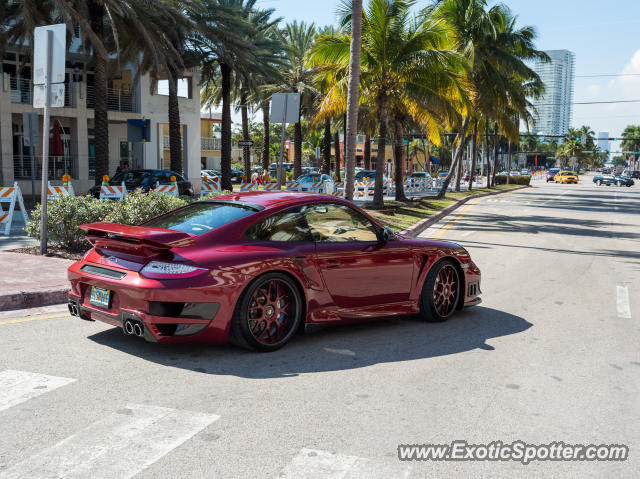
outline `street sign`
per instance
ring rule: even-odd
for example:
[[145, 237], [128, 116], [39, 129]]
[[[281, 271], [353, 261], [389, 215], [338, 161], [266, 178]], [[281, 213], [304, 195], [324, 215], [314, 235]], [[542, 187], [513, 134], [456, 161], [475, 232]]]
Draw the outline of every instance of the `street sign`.
[[[64, 107], [65, 91], [65, 83], [56, 83], [50, 85], [51, 92], [50, 93], [50, 107]], [[44, 108], [46, 101], [46, 89], [45, 85], [34, 85], [33, 96], [33, 104], [34, 108]]]
[[38, 145], [39, 128], [38, 121], [38, 112], [25, 112], [22, 114], [23, 118], [23, 142], [24, 146], [30, 146], [37, 147]]
[[270, 123], [295, 123], [299, 122], [300, 114], [300, 101], [301, 95], [298, 93], [277, 93], [272, 95], [270, 115]]
[[242, 140], [238, 141], [238, 146], [241, 147], [253, 147], [254, 145], [254, 141], [252, 140]]
[[66, 24], [57, 24], [38, 27], [34, 29], [33, 85], [44, 85], [47, 68], [48, 53], [47, 44], [47, 32], [52, 31], [51, 59], [51, 72], [49, 80], [50, 83], [63, 83], [65, 78], [66, 35]]

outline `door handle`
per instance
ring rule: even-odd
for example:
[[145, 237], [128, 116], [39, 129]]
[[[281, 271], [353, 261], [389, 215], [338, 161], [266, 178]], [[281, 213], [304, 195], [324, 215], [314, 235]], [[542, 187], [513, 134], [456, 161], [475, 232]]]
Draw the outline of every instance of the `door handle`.
[[336, 259], [328, 259], [324, 262], [326, 262], [326, 265], [327, 269], [332, 269], [336, 268], [340, 266], [340, 261]]

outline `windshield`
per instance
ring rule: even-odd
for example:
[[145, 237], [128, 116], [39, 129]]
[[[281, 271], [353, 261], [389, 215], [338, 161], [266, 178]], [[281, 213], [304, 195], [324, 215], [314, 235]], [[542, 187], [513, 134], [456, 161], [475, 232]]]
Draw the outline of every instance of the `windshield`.
[[323, 181], [323, 179], [321, 175], [317, 174], [307, 174], [299, 177], [298, 177], [297, 181], [308, 182], [318, 182]]
[[562, 176], [574, 176], [574, 173], [572, 172], [566, 171], [562, 173]]
[[113, 184], [117, 184], [123, 181], [127, 184], [134, 184], [138, 185], [143, 183], [151, 178], [151, 171], [137, 171], [131, 171], [121, 172], [116, 174], [111, 178], [110, 182]]
[[357, 173], [354, 178], [357, 180], [361, 180], [366, 177], [374, 179], [375, 177], [376, 172], [373, 170], [364, 170]]
[[181, 209], [174, 211], [143, 224], [143, 226], [155, 227], [179, 231], [199, 236], [208, 232], [237, 220], [255, 213], [255, 209], [242, 204], [209, 202], [198, 202]]

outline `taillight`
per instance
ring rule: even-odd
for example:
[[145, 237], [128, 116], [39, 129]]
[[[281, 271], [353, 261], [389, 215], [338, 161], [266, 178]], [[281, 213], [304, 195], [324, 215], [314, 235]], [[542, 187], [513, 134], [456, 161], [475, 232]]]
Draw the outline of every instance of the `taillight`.
[[179, 279], [197, 276], [207, 272], [207, 269], [176, 263], [172, 263], [153, 261], [145, 266], [140, 272], [141, 275], [147, 278], [154, 279]]

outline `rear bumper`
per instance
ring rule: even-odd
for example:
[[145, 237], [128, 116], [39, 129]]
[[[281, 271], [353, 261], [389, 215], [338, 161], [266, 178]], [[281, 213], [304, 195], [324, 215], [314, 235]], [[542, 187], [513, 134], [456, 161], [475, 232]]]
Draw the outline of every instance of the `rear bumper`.
[[[207, 343], [223, 343], [227, 341], [230, 324], [237, 298], [249, 279], [242, 275], [228, 272], [216, 275], [213, 271], [208, 274], [183, 280], [158, 281], [142, 277], [135, 271], [125, 270], [127, 275], [120, 279], [108, 278], [87, 273], [80, 269], [86, 263], [82, 261], [71, 266], [68, 270], [68, 277], [71, 283], [69, 298], [70, 309], [74, 307], [79, 317], [91, 321], [100, 321], [122, 329], [127, 318], [139, 322], [144, 326], [144, 338], [149, 341], [168, 343], [200, 342]], [[109, 307], [104, 309], [90, 304], [90, 292], [92, 286], [107, 289], [111, 292]]]

